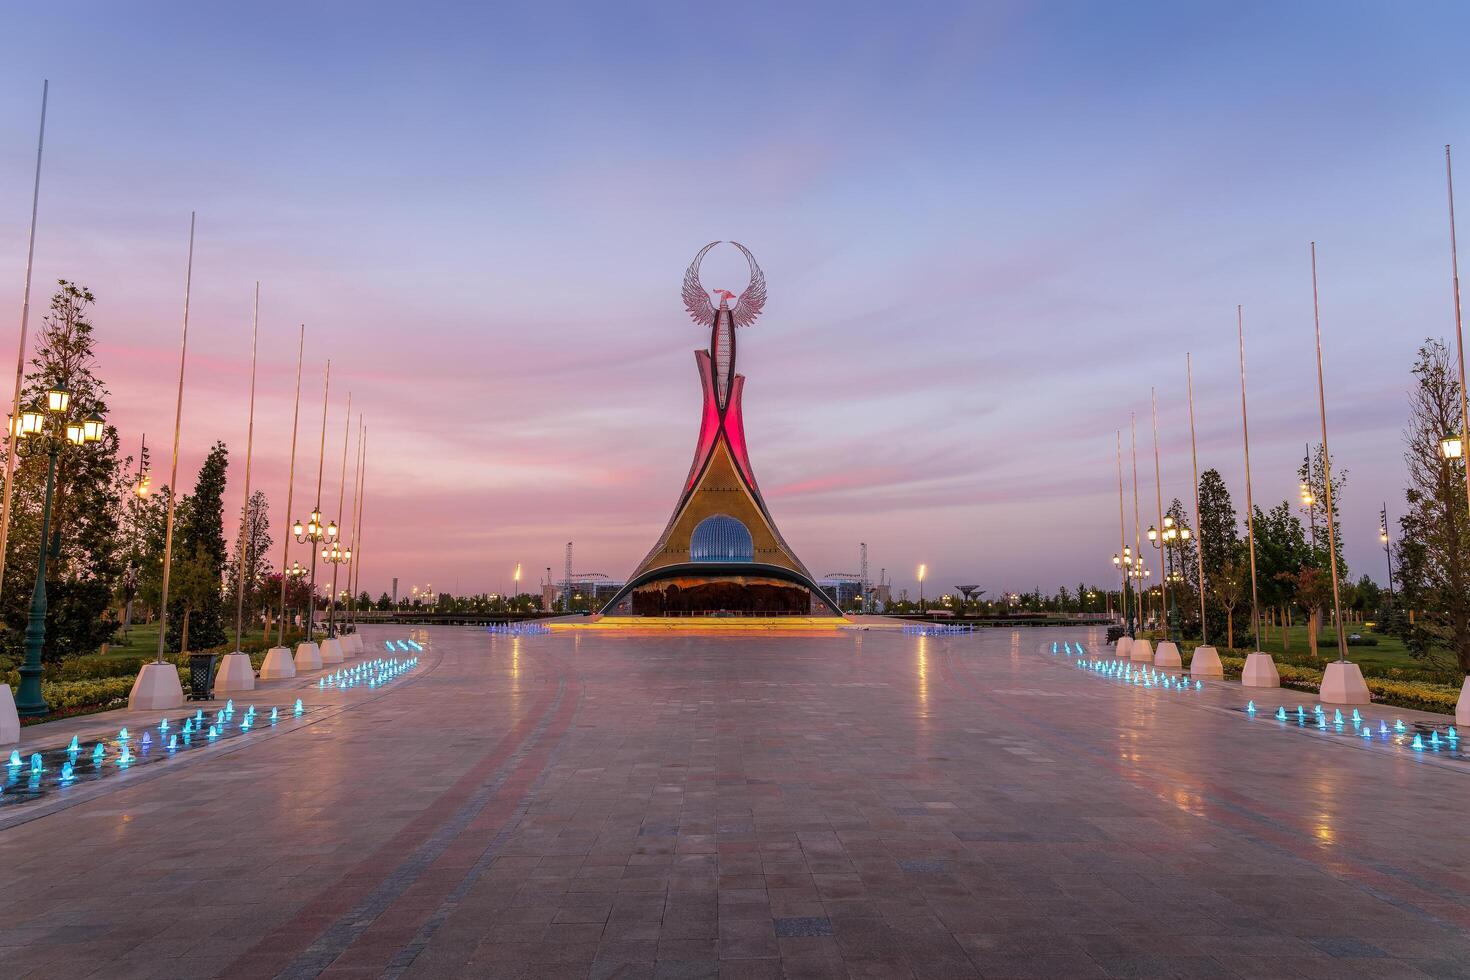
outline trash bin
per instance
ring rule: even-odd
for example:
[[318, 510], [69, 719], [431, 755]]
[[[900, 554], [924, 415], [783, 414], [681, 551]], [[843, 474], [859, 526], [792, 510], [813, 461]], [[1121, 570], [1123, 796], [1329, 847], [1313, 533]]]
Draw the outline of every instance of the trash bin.
[[190, 668], [189, 672], [190, 676], [189, 700], [203, 701], [212, 699], [212, 691], [217, 655], [209, 652], [191, 652], [189, 656]]

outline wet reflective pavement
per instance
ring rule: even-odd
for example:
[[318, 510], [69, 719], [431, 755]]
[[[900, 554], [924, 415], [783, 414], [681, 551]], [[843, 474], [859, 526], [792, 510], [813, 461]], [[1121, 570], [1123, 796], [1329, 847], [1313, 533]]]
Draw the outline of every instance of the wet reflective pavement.
[[1397, 733], [1392, 710], [1364, 709], [1375, 735], [1365, 740], [1297, 692], [1249, 692], [1220, 681], [1197, 688], [1126, 682], [1051, 651], [1050, 642], [1083, 643], [1086, 660], [1105, 654], [1085, 629], [917, 636], [877, 631], [802, 635], [520, 635], [431, 629], [418, 667], [383, 688], [336, 689], [313, 675], [269, 693], [280, 704], [300, 695], [310, 711], [287, 726], [83, 788], [94, 795], [52, 812], [48, 800], [12, 809], [40, 815], [0, 831], [0, 975], [49, 977], [1271, 976], [1470, 976], [1470, 845], [1464, 837], [1470, 770], [1451, 749], [1413, 750], [1413, 715]]

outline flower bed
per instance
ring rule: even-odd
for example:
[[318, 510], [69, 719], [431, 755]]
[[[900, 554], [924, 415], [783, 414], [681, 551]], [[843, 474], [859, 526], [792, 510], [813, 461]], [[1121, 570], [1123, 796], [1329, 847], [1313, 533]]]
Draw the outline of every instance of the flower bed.
[[[1366, 675], [1365, 682], [1374, 701], [1388, 705], [1440, 713], [1454, 714], [1461, 689], [1456, 686], [1417, 680], [1403, 680]], [[1320, 690], [1322, 670], [1288, 663], [1277, 662], [1276, 667], [1284, 687], [1313, 692]], [[1245, 659], [1221, 654], [1220, 658], [1227, 678], [1238, 679], [1244, 667]]]

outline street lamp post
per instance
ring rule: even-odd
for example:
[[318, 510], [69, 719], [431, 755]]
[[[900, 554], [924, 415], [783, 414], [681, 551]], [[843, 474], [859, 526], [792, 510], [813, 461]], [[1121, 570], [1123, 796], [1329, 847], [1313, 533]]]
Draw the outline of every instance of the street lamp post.
[[1394, 600], [1394, 586], [1393, 569], [1390, 545], [1390, 536], [1385, 502], [1382, 508], [1380, 516], [1380, 540], [1384, 547], [1388, 577], [1390, 607]]
[[927, 572], [927, 564], [920, 564], [917, 573], [917, 577], [919, 588], [919, 598], [921, 615], [925, 614], [925, 603], [923, 587]]
[[27, 458], [45, 453], [48, 460], [39, 538], [38, 567], [24, 640], [24, 662], [19, 671], [21, 677], [16, 704], [17, 713], [24, 717], [43, 716], [50, 710], [42, 694], [42, 657], [45, 640], [45, 623], [48, 605], [45, 581], [48, 554], [52, 541], [50, 526], [56, 474], [60, 454], [67, 445], [77, 446], [92, 445], [102, 440], [105, 422], [94, 412], [80, 421], [67, 421], [72, 396], [68, 389], [57, 385], [46, 392], [46, 409], [33, 408], [23, 411], [18, 419], [12, 421], [12, 435], [20, 437], [14, 448], [18, 455]]
[[1135, 565], [1131, 547], [1124, 545], [1122, 555], [1115, 554], [1112, 559], [1115, 568], [1119, 569], [1122, 577], [1122, 591], [1120, 600], [1124, 611], [1126, 635], [1131, 638], [1135, 635], [1134, 603], [1130, 587], [1131, 580], [1137, 577], [1135, 573]]
[[[337, 570], [340, 566], [350, 562], [352, 555], [351, 548], [342, 548], [339, 541], [333, 540], [329, 546], [321, 549], [321, 558], [333, 566], [333, 583], [334, 589], [337, 581]], [[338, 603], [339, 595], [334, 591], [329, 591], [329, 608], [328, 637], [335, 637], [335, 610]]]
[[313, 509], [305, 524], [299, 520], [295, 522], [292, 531], [298, 543], [312, 542], [313, 548], [310, 569], [310, 581], [305, 638], [306, 642], [311, 642], [314, 631], [316, 561], [317, 557], [315, 546], [324, 540], [334, 540], [337, 534], [335, 522], [323, 527], [319, 505]]
[[1171, 583], [1177, 584], [1183, 581], [1182, 575], [1173, 571], [1172, 554], [1173, 550], [1184, 546], [1191, 536], [1190, 529], [1177, 526], [1173, 517], [1166, 515], [1163, 519], [1163, 532], [1150, 525], [1147, 534], [1148, 539], [1155, 548], [1163, 551], [1165, 563], [1165, 576], [1162, 585], [1164, 592], [1162, 599], [1164, 610], [1167, 640], [1176, 640], [1177, 626], [1177, 607], [1174, 601], [1174, 590], [1170, 588]]
[[[283, 574], [283, 579], [298, 581], [309, 573], [309, 569], [305, 566], [301, 565], [299, 561], [293, 560], [290, 567], [286, 569]], [[287, 617], [287, 613], [283, 602], [282, 613], [283, 622]], [[283, 587], [283, 596], [286, 590]]]

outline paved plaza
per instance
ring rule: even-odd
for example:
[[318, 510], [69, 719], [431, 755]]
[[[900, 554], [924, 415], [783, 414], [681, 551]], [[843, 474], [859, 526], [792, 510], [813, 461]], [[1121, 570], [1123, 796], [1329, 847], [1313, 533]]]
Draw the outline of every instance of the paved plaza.
[[[304, 699], [303, 716], [155, 764], [0, 809], [0, 977], [187, 977], [1439, 977], [1470, 976], [1470, 763], [1381, 739], [1360, 740], [1243, 714], [1244, 692], [1228, 682], [1194, 690], [1126, 685], [1075, 666], [1051, 642], [1097, 642], [1089, 630], [1019, 630], [944, 637], [872, 632], [704, 635], [571, 632], [519, 637], [446, 627], [413, 634], [426, 646], [419, 666], [382, 688], [319, 689], [316, 674], [241, 697], [264, 709]], [[62, 743], [87, 720], [52, 723], [26, 737]], [[1267, 692], [1262, 708], [1305, 701], [1303, 694]]]

